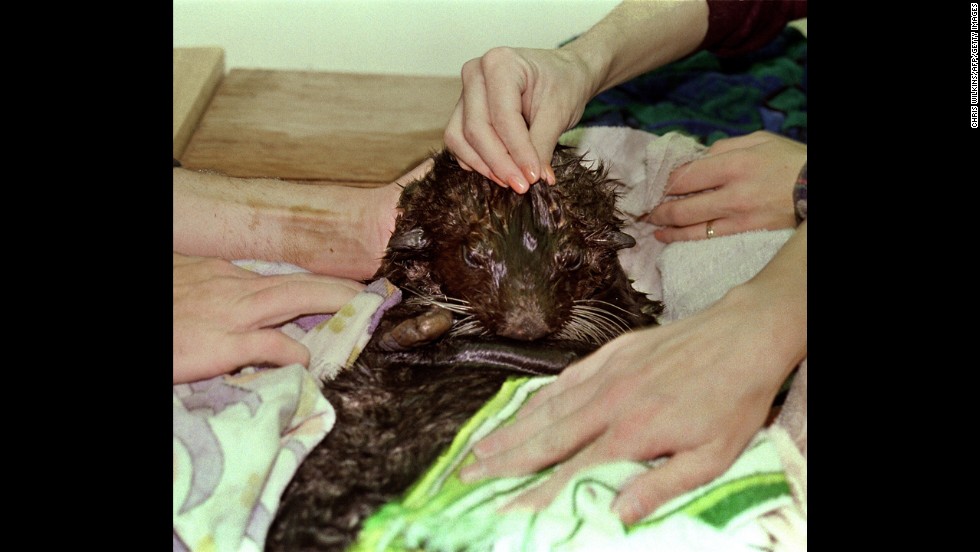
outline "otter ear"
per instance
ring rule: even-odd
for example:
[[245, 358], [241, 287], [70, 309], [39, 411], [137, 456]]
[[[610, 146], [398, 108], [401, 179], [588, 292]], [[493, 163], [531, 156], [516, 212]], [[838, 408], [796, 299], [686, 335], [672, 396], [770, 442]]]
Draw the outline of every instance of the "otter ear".
[[409, 252], [418, 252], [428, 247], [429, 241], [425, 236], [422, 228], [414, 228], [414, 229], [398, 234], [392, 236], [387, 245], [388, 251]]
[[596, 243], [603, 246], [610, 247], [615, 250], [630, 248], [636, 246], [636, 240], [630, 235], [624, 232], [611, 230], [595, 238]]

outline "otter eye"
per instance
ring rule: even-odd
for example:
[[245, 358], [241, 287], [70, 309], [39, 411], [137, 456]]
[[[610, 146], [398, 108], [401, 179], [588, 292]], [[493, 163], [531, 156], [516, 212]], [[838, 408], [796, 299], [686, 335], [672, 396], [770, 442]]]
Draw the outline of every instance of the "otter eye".
[[479, 268], [485, 265], [486, 261], [486, 257], [479, 251], [475, 248], [471, 248], [465, 245], [462, 248], [462, 257], [467, 266], [474, 268]]
[[582, 263], [582, 254], [576, 251], [572, 248], [565, 248], [557, 254], [556, 259], [558, 266], [565, 270], [575, 270], [581, 267]]

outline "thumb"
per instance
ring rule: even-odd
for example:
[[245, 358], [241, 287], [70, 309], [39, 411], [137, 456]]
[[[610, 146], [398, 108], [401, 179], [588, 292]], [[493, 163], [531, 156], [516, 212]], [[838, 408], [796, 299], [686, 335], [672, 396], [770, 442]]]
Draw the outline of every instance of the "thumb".
[[541, 178], [545, 180], [550, 184], [555, 184], [555, 175], [552, 165], [552, 159], [558, 140], [564, 129], [558, 118], [550, 113], [542, 113], [533, 120], [529, 129], [530, 139], [533, 146], [538, 155], [541, 165]]

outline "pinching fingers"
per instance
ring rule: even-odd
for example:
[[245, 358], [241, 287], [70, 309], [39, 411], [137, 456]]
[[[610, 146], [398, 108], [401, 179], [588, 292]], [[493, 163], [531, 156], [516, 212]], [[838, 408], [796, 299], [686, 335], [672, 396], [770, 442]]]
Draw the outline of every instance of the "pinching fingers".
[[563, 130], [557, 119], [557, 115], [549, 110], [541, 113], [532, 121], [528, 130], [530, 141], [537, 153], [541, 169], [538, 175], [549, 184], [554, 185], [557, 179], [551, 164], [555, 148]]
[[[527, 190], [528, 184], [520, 170], [514, 162], [495, 125], [525, 124], [519, 110], [515, 113], [511, 111], [499, 114], [492, 115], [490, 110], [491, 92], [496, 96], [511, 94], [516, 94], [519, 98], [520, 92], [506, 87], [508, 83], [494, 85], [498, 87], [505, 86], [503, 90], [488, 90], [487, 82], [482, 71], [472, 70], [468, 63], [463, 72], [463, 92], [456, 111], [462, 105], [460, 136], [446, 138], [453, 138], [453, 143], [447, 143], [452, 151], [479, 172], [481, 164], [487, 166], [487, 171], [484, 175], [505, 187], [510, 187], [521, 193]], [[520, 123], [503, 123], [516, 117]], [[475, 156], [471, 155], [468, 150], [472, 151]]]
[[465, 170], [474, 170], [499, 184], [504, 185], [495, 176], [477, 152], [467, 141], [464, 136], [464, 101], [462, 97], [451, 116], [444, 133], [444, 141], [446, 146], [452, 153], [461, 167]]

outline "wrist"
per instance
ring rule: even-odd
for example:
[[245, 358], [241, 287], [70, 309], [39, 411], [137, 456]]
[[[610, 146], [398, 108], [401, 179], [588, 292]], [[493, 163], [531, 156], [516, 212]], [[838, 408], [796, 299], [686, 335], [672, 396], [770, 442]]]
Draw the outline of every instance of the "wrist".
[[566, 60], [572, 65], [579, 68], [583, 83], [584, 101], [587, 102], [606, 89], [611, 88], [615, 84], [609, 84], [609, 75], [611, 60], [611, 56], [608, 49], [594, 46], [590, 40], [577, 39], [559, 49], [557, 53], [566, 55]]
[[807, 355], [807, 323], [805, 290], [803, 295], [779, 292], [756, 281], [751, 280], [732, 289], [716, 304], [720, 309], [727, 310], [742, 320], [750, 320], [758, 337], [756, 344], [763, 356], [771, 361], [750, 368], [754, 372], [761, 368], [767, 368], [766, 378], [770, 381], [781, 383]]
[[396, 182], [377, 189], [378, 196], [375, 205], [376, 210], [373, 220], [377, 221], [374, 231], [376, 236], [372, 250], [371, 259], [377, 259], [379, 266], [390, 239], [395, 229], [398, 212], [398, 203], [403, 187]]
[[731, 289], [723, 299], [745, 310], [745, 318], [759, 324], [771, 338], [773, 353], [783, 360], [790, 370], [806, 357], [807, 339], [807, 228], [805, 221], [781, 247], [761, 271], [747, 281]]
[[309, 184], [281, 183], [294, 188], [285, 194], [292, 201], [271, 206], [260, 206], [255, 219], [269, 221], [268, 227], [278, 230], [278, 236], [273, 241], [279, 244], [276, 249], [277, 258], [317, 273], [360, 280], [370, 279], [378, 269], [389, 239], [394, 229], [397, 202], [401, 191], [401, 186], [391, 184], [375, 188], [367, 188], [329, 184]]
[[577, 53], [586, 63], [594, 77], [595, 84], [593, 96], [639, 75], [682, 58], [697, 50], [707, 33], [709, 9], [705, 0], [694, 1], [624, 2], [618, 5], [602, 20], [564, 48]]

